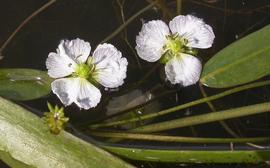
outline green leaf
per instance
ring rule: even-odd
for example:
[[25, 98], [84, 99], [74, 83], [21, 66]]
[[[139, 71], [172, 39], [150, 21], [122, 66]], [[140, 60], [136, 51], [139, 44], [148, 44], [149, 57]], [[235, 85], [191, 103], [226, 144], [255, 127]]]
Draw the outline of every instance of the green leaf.
[[141, 149], [137, 148], [113, 147], [109, 146], [103, 146], [103, 148], [111, 152], [128, 159], [145, 161], [158, 162], [182, 163], [227, 163], [225, 164], [232, 163], [252, 163], [252, 164], [265, 162], [270, 160], [270, 150], [232, 150], [180, 150], [182, 149], [177, 150], [155, 149], [149, 149], [145, 148]]
[[70, 134], [62, 130], [58, 135], [51, 134], [47, 127], [40, 118], [23, 108], [15, 104], [0, 97], [0, 159], [12, 167], [17, 168], [28, 168], [32, 167], [53, 168], [109, 168], [134, 168], [132, 166], [105, 151]]
[[253, 33], [233, 43], [225, 48], [219, 52], [206, 63], [204, 67], [200, 82], [209, 87], [220, 88], [224, 88], [242, 84], [253, 81], [270, 74], [270, 24], [260, 30]]
[[268, 112], [270, 111], [270, 101], [268, 102], [251, 105], [235, 108], [220, 111], [208, 113], [197, 115], [173, 119], [166, 121], [157, 122], [152, 124], [145, 125], [129, 130], [129, 132], [146, 133], [155, 132], [159, 132], [173, 129], [186, 127], [191, 126], [208, 123], [223, 120], [231, 119], [241, 117], [258, 114]]
[[52, 80], [47, 74], [47, 72], [43, 71], [36, 70], [30, 69], [0, 69], [0, 96], [2, 96], [9, 99], [18, 100], [29, 100], [39, 98], [44, 96], [50, 93], [51, 89], [50, 88], [50, 84]]

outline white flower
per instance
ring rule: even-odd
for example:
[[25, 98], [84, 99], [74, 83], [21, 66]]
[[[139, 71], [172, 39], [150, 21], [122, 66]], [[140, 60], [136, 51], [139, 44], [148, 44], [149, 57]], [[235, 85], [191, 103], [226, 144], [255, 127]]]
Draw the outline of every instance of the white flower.
[[128, 63], [126, 58], [122, 58], [122, 54], [113, 45], [104, 43], [105, 44], [98, 45], [92, 56], [90, 56], [91, 47], [89, 43], [77, 38], [73, 40], [62, 40], [59, 45], [56, 53], [52, 52], [49, 55], [46, 61], [46, 66], [48, 70], [48, 74], [53, 78], [57, 78], [51, 85], [53, 93], [57, 95], [63, 104], [67, 106], [73, 103], [77, 104], [80, 108], [87, 109], [94, 107], [100, 102], [101, 96], [101, 91], [93, 84], [99, 83], [105, 87], [114, 88], [122, 85], [126, 76], [127, 67]]
[[154, 20], [147, 23], [143, 25], [142, 29], [139, 34], [136, 38], [136, 49], [139, 57], [149, 62], [154, 62], [160, 59], [162, 63], [166, 63], [165, 66], [166, 79], [170, 81], [173, 84], [181, 83], [184, 86], [188, 86], [196, 83], [199, 79], [202, 67], [200, 62], [197, 58], [191, 55], [195, 55], [193, 48], [199, 48], [203, 49], [211, 47], [215, 36], [211, 27], [203, 22], [203, 20], [191, 15], [179, 15], [171, 20], [168, 27], [163, 21], [159, 20]]

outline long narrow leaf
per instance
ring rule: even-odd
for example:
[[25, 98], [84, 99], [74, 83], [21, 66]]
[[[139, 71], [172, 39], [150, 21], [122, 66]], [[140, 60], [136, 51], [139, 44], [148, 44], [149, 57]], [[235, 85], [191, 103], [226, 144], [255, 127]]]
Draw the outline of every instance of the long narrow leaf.
[[19, 168], [29, 167], [50, 168], [103, 168], [126, 168], [133, 167], [101, 149], [78, 138], [64, 131], [63, 131], [58, 135], [54, 135], [49, 132], [48, 129], [41, 119], [23, 108], [13, 103], [2, 98], [0, 98], [0, 159], [1, 159], [12, 167]]
[[209, 87], [222, 88], [229, 87], [242, 84], [253, 81], [270, 74], [270, 44], [269, 46], [270, 38], [270, 24], [260, 30], [253, 33], [233, 43], [219, 52], [206, 63], [203, 69], [202, 75], [200, 81], [205, 85]]
[[147, 149], [132, 148], [116, 147], [104, 146], [104, 149], [123, 157], [134, 160], [148, 161], [159, 162], [183, 163], [227, 163], [225, 164], [232, 163], [256, 163], [265, 162], [270, 160], [270, 150], [237, 150], [233, 151], [229, 150], [202, 150], [198, 151], [194, 150], [169, 150]]

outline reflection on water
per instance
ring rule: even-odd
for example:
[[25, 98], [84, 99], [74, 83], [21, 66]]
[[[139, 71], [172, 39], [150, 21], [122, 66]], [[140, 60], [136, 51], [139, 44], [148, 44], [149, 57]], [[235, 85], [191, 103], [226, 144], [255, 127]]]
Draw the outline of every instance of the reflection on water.
[[[120, 120], [127, 119], [132, 117], [136, 117], [140, 118], [140, 116], [154, 112], [157, 112], [161, 110], [159, 101], [156, 101], [149, 103], [142, 107], [136, 107], [138, 106], [145, 103], [150, 101], [155, 98], [154, 94], [149, 91], [144, 92], [141, 90], [136, 89], [125, 94], [117, 97], [113, 97], [109, 102], [106, 108], [107, 108], [106, 114], [107, 116], [111, 116], [120, 112], [123, 111], [134, 108], [133, 109], [135, 110], [130, 110], [130, 112], [124, 114], [119, 117], [116, 118]], [[121, 128], [130, 129], [136, 126], [133, 122], [132, 126], [131, 124], [126, 124], [119, 127]], [[143, 124], [150, 123], [148, 122], [143, 122]], [[112, 120], [107, 120], [108, 123]]]
[[115, 114], [116, 113], [120, 111], [123, 111], [128, 109], [139, 105], [143, 103], [152, 99], [153, 97], [152, 93], [148, 92], [143, 93], [141, 90], [133, 90], [135, 91], [131, 91], [128, 93], [117, 97], [113, 97], [109, 102], [107, 107], [107, 115]]

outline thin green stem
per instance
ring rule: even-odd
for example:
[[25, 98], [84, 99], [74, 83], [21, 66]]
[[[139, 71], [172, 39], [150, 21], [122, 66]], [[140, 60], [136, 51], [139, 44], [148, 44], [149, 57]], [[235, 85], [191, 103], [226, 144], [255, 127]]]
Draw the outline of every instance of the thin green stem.
[[155, 73], [155, 71], [160, 65], [160, 63], [158, 62], [152, 67], [153, 68], [149, 70], [151, 71], [149, 71], [144, 75], [146, 76], [142, 76], [144, 77], [135, 85], [140, 85], [146, 81], [151, 75], [154, 71]]
[[254, 105], [245, 106], [243, 107], [226, 110], [199, 115], [188, 117], [173, 120], [161, 122], [144, 126], [133, 129], [132, 132], [156, 132], [168, 130], [172, 129], [201, 124], [217, 121], [235, 118], [251, 115], [262, 113], [270, 111], [270, 102], [266, 102], [268, 103], [262, 103]]
[[[141, 65], [138, 57], [135, 51], [131, 45], [128, 40], [128, 35], [127, 30], [125, 27], [124, 32], [123, 38], [125, 42], [129, 48], [132, 52], [135, 57], [135, 59], [137, 63], [139, 69], [142, 70], [142, 66]], [[120, 2], [120, 0], [116, 0], [117, 3], [119, 7], [120, 11], [121, 18], [122, 24], [125, 24], [126, 20], [125, 22], [125, 17], [124, 10], [123, 6], [125, 2], [125, 0], [124, 0]]]
[[206, 7], [212, 9], [217, 10], [222, 12], [226, 12], [230, 14], [250, 14], [252, 10], [247, 12], [240, 10], [227, 10], [229, 9], [224, 10], [224, 8], [217, 7], [212, 5], [210, 5], [206, 3], [200, 2], [202, 1], [193, 0], [189, 0], [186, 2], [191, 2], [191, 3]]
[[[219, 121], [220, 125], [232, 136], [235, 137], [239, 137], [227, 124], [225, 121]], [[201, 83], [199, 83], [199, 87], [202, 94], [204, 98], [208, 97], [207, 93], [205, 91]], [[208, 101], [206, 102], [209, 107], [213, 112], [217, 111], [215, 107], [211, 101]]]
[[179, 15], [181, 14], [182, 6], [182, 0], [176, 0], [177, 8], [177, 12], [176, 10], [178, 16]]
[[0, 50], [0, 54], [1, 56], [3, 51], [9, 43], [22, 28], [33, 18], [48, 7], [52, 5], [52, 4], [56, 2], [56, 0], [51, 0], [45, 4], [40, 8], [34, 12], [23, 21], [14, 31], [8, 38], [1, 47]]
[[124, 158], [135, 160], [158, 162], [181, 163], [211, 163], [209, 164], [218, 163], [227, 163], [225, 164], [234, 163], [251, 163], [256, 164], [264, 162], [270, 160], [270, 150], [241, 150], [237, 151], [223, 150], [183, 150], [179, 149], [173, 150], [162, 150], [152, 149], [130, 148], [120, 147], [104, 146], [100, 146], [103, 148], [115, 154]]
[[191, 137], [171, 136], [160, 135], [146, 134], [129, 133], [109, 132], [92, 132], [91, 130], [91, 135], [101, 137], [115, 138], [128, 139], [142, 140], [151, 141], [171, 142], [175, 142], [192, 143], [232, 143], [230, 142], [237, 143], [257, 142], [263, 142], [270, 141], [270, 137], [265, 137], [245, 138], [207, 138]]
[[142, 70], [142, 66], [140, 62], [140, 60], [137, 54], [132, 46], [128, 40], [126, 36], [124, 39], [124, 40], [127, 45], [130, 49], [135, 57], [139, 70]]
[[140, 118], [134, 118], [123, 120], [107, 123], [98, 124], [94, 125], [91, 125], [90, 128], [96, 128], [113, 126], [120, 125], [132, 122], [136, 122], [140, 120], [141, 121], [164, 115], [167, 114], [177, 111], [193, 106], [221, 98], [225, 96], [231, 95], [231, 94], [246, 90], [253, 88], [259, 87], [267, 85], [270, 85], [270, 80], [268, 80], [266, 81], [253, 83], [237, 87], [223, 92], [215, 95], [200, 99], [171, 108], [164, 110], [163, 110], [159, 112], [146, 115], [140, 116]]
[[145, 12], [154, 6], [157, 2], [158, 1], [154, 1], [148, 5], [144, 8], [139, 11], [131, 17], [128, 19], [127, 19], [125, 23], [124, 23], [120, 26], [113, 32], [108, 36], [99, 43], [103, 43], [107, 41], [108, 41], [117, 35], [123, 30], [124, 30], [127, 25], [128, 25], [135, 19], [143, 13]]
[[250, 31], [254, 29], [256, 27], [257, 27], [267, 20], [267, 17], [264, 18], [258, 21], [252, 25], [250, 26], [245, 30], [238, 35], [238, 39], [242, 38], [243, 37], [249, 33], [250, 33]]
[[160, 63], [159, 62], [155, 63], [155, 65], [138, 81], [139, 82], [134, 83], [125, 89], [117, 93], [120, 95], [122, 95], [130, 91], [131, 90], [136, 88], [143, 84], [143, 83], [147, 81], [147, 80], [155, 71], [160, 65]]
[[[166, 5], [165, 1], [159, 0], [157, 0], [157, 4], [156, 6], [161, 9], [161, 10], [163, 14], [163, 19], [167, 21], [167, 20], [172, 18], [173, 16], [173, 14], [170, 10]], [[154, 1], [152, 0], [145, 0], [149, 3], [151, 3]]]
[[[220, 121], [219, 122], [224, 129], [233, 137], [235, 138], [239, 138], [240, 137], [236, 132], [231, 129], [225, 121], [222, 120]], [[199, 85], [201, 92], [204, 97], [208, 97], [208, 96], [201, 83], [199, 83]], [[208, 101], [207, 103], [209, 107], [213, 112], [217, 111], [214, 105], [211, 101]], [[251, 142], [247, 142], [247, 145], [253, 146], [256, 144], [251, 144]], [[258, 146], [257, 144], [256, 146]]]

